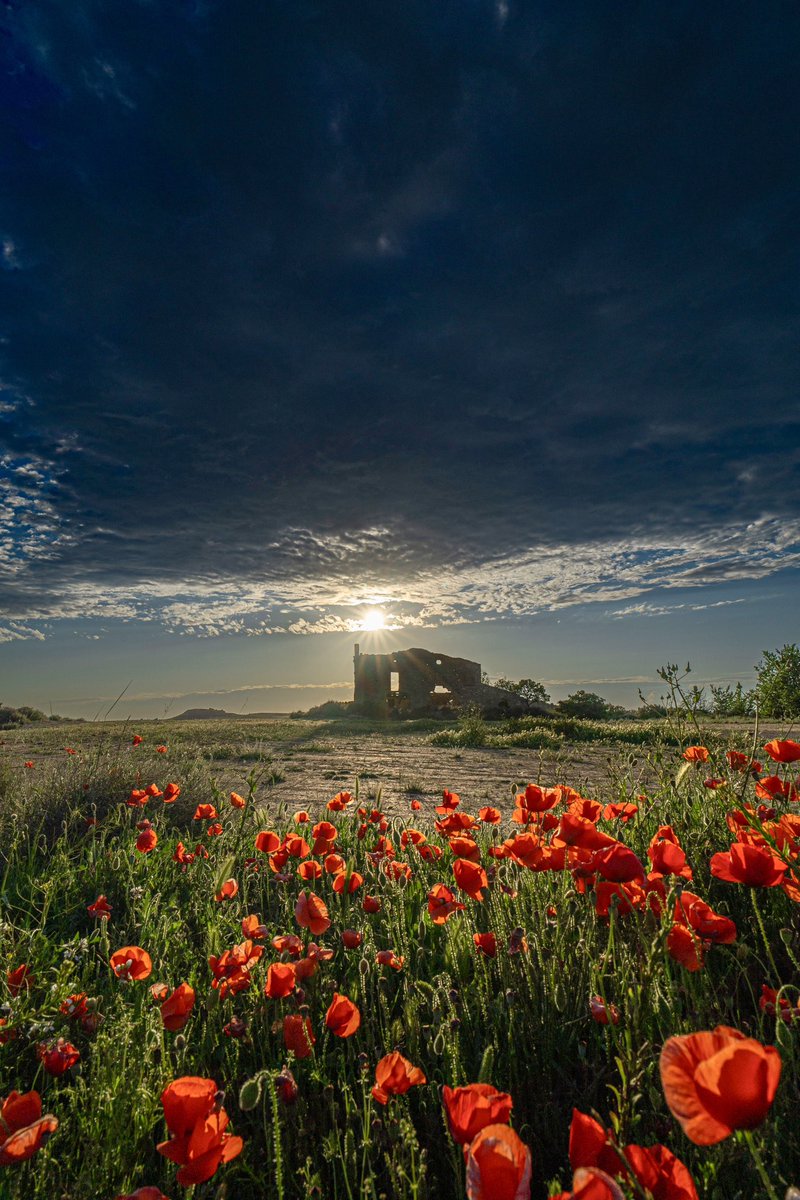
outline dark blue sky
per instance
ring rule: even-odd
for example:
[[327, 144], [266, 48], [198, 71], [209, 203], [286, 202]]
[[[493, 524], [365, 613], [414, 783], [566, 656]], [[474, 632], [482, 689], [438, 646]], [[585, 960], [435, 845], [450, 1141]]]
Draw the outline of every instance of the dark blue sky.
[[[465, 638], [490, 671], [547, 674], [543, 642], [560, 654], [548, 677], [571, 680], [653, 674], [646, 637], [639, 670], [614, 671], [620, 640], [609, 629], [669, 621], [675, 649], [708, 646], [715, 675], [750, 671], [761, 649], [795, 639], [800, 532], [799, 330], [800, 11], [794, 3], [563, 4], [497, 0], [246, 2], [6, 2], [2, 7], [0, 434], [0, 668], [6, 700], [103, 696], [135, 675], [138, 693], [158, 692], [165, 663], [179, 693], [262, 682], [324, 684], [349, 678], [350, 632], [366, 605], [381, 606], [403, 645]], [[575, 651], [574, 622], [592, 625], [608, 665], [589, 669]], [[750, 615], [733, 648], [722, 615], [730, 606]], [[195, 676], [207, 638], [223, 639], [204, 680]], [[509, 656], [501, 626], [525, 649]], [[700, 638], [697, 614], [718, 614]], [[33, 688], [25, 664], [41, 663]]]

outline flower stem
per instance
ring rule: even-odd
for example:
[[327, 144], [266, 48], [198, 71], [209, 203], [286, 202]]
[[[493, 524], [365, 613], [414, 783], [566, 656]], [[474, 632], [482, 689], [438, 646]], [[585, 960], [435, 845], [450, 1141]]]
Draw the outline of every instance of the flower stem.
[[751, 1130], [745, 1130], [743, 1133], [766, 1194], [770, 1200], [779, 1200], [778, 1194], [772, 1184], [766, 1169], [760, 1152], [753, 1134]]

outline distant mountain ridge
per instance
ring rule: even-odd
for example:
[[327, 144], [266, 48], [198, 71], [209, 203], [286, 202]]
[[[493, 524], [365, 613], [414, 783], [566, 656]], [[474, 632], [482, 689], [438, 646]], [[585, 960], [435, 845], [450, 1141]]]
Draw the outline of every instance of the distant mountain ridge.
[[284, 712], [231, 713], [225, 710], [212, 708], [191, 708], [178, 715], [167, 719], [174, 721], [189, 720], [218, 720], [229, 719], [242, 720], [258, 718], [279, 718], [289, 716]]

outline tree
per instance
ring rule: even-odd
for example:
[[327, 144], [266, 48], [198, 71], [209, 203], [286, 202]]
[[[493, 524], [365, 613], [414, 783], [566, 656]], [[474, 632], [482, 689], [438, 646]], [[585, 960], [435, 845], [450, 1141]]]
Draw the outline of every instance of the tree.
[[711, 685], [712, 705], [712, 714], [719, 717], [750, 716], [754, 713], [754, 693], [743, 689], [741, 682], [737, 682], [736, 687]]
[[542, 683], [529, 678], [513, 681], [502, 677], [496, 681], [496, 686], [517, 695], [529, 705], [537, 703], [550, 703], [550, 696]]
[[630, 715], [624, 708], [612, 704], [598, 694], [589, 692], [582, 689], [570, 695], [564, 700], [559, 701], [557, 706], [560, 713], [571, 717], [600, 720], [619, 719]]
[[761, 661], [756, 665], [757, 681], [755, 692], [760, 714], [766, 717], [776, 718], [800, 716], [800, 648], [795, 644], [785, 644], [782, 649], [771, 652], [764, 650]]

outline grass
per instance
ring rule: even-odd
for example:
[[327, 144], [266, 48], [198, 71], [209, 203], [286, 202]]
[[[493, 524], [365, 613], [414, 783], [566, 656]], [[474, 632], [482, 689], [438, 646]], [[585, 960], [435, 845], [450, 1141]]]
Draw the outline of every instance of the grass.
[[[627, 1142], [667, 1144], [691, 1169], [699, 1194], [712, 1200], [746, 1200], [764, 1193], [748, 1144], [738, 1135], [705, 1149], [688, 1142], [666, 1107], [658, 1075], [658, 1051], [670, 1035], [727, 1024], [779, 1049], [784, 1068], [775, 1104], [754, 1136], [769, 1178], [779, 1192], [800, 1181], [798, 1025], [787, 1025], [759, 1009], [761, 985], [783, 986], [794, 1003], [800, 981], [800, 908], [780, 888], [752, 889], [712, 878], [709, 859], [733, 840], [726, 821], [745, 783], [719, 760], [727, 738], [717, 729], [705, 739], [718, 765], [689, 769], [676, 784], [681, 757], [662, 727], [650, 749], [655, 780], [630, 824], [601, 820], [599, 827], [629, 846], [648, 867], [647, 847], [661, 825], [673, 825], [695, 874], [691, 889], [737, 923], [737, 942], [709, 949], [704, 969], [690, 973], [667, 954], [666, 942], [679, 881], [667, 878], [670, 900], [660, 916], [648, 909], [602, 919], [570, 871], [533, 871], [488, 851], [520, 828], [508, 823], [508, 785], [487, 799], [506, 813], [501, 827], [481, 826], [476, 835], [483, 865], [496, 873], [482, 903], [460, 894], [466, 908], [438, 927], [428, 915], [427, 895], [439, 880], [455, 889], [449, 841], [416, 813], [388, 822], [385, 834], [412, 875], [396, 881], [386, 873], [376, 822], [365, 829], [353, 810], [320, 814], [337, 826], [337, 850], [366, 883], [350, 898], [333, 891], [331, 874], [303, 885], [293, 858], [277, 873], [253, 847], [258, 829], [295, 832], [292, 811], [269, 803], [271, 760], [266, 752], [237, 790], [251, 798], [243, 811], [232, 809], [214, 780], [215, 732], [165, 723], [134, 750], [126, 726], [69, 728], [73, 757], [56, 748], [65, 731], [48, 729], [37, 766], [27, 770], [14, 752], [0, 770], [1, 1011], [13, 1036], [0, 1045], [0, 1096], [35, 1087], [61, 1125], [44, 1149], [23, 1166], [0, 1169], [0, 1198], [18, 1200], [105, 1198], [151, 1183], [173, 1198], [185, 1193], [155, 1145], [167, 1137], [159, 1097], [168, 1082], [186, 1074], [213, 1078], [223, 1090], [233, 1132], [244, 1140], [244, 1152], [193, 1191], [193, 1199], [320, 1196], [328, 1200], [461, 1200], [465, 1168], [444, 1121], [439, 1089], [485, 1079], [513, 1097], [512, 1123], [533, 1154], [533, 1197], [571, 1186], [567, 1149], [571, 1109], [594, 1111]], [[325, 899], [333, 925], [319, 940], [335, 953], [293, 996], [279, 1001], [263, 995], [267, 964], [282, 957], [270, 944], [275, 935], [300, 933], [293, 906], [304, 885]], [[212, 987], [208, 958], [242, 941], [241, 919], [255, 912], [268, 930], [250, 989], [223, 1000]], [[394, 1048], [423, 1069], [428, 1082], [381, 1107], [371, 1096], [376, 1062]], [[185, 1030], [168, 1033], [148, 989], [155, 982], [192, 984], [197, 999]], [[111, 951], [130, 944], [146, 948], [154, 971], [146, 983], [121, 983], [107, 966]], [[363, 1014], [355, 1036], [341, 1040], [327, 1030], [324, 1019], [334, 991], [352, 998]], [[44, 1073], [36, 1048], [61, 1036], [78, 1046], [80, 1065], [58, 1079]], [[623, 738], [609, 746], [615, 784], [601, 802], [636, 800], [637, 784]], [[308, 1013], [316, 1039], [312, 1055], [296, 1062], [283, 1043], [283, 1017]], [[183, 789], [175, 804], [126, 807], [131, 787], [172, 780]], [[103, 1019], [93, 1034], [58, 1011], [68, 995], [83, 992]], [[443, 855], [429, 862], [401, 842], [404, 828], [418, 826]], [[216, 804], [223, 834], [207, 838], [193, 815], [197, 803]], [[588, 1012], [593, 994], [620, 1008], [619, 1025], [598, 1026]], [[285, 1064], [297, 1078], [297, 1102], [285, 1107], [273, 1086]], [[36, 981], [14, 997], [5, 986], [5, 971], [27, 963]], [[150, 854], [136, 852], [137, 822], [149, 817], [160, 839]], [[245, 739], [225, 728], [222, 745], [267, 746], [267, 736], [250, 725]], [[477, 953], [472, 935], [493, 930], [501, 948], [493, 960]], [[113, 906], [109, 924], [90, 918], [86, 907], [102, 892]], [[209, 851], [184, 868], [172, 858], [178, 841]], [[376, 953], [390, 948], [405, 960], [400, 971], [375, 963]], [[220, 881], [232, 876], [240, 887], [234, 900], [215, 901]], [[345, 927], [362, 932], [361, 948], [346, 951], [339, 936]], [[360, 903], [365, 891], [381, 900], [381, 911], [366, 915]], [[519, 928], [527, 937], [528, 953], [506, 952]], [[244, 1038], [224, 1033], [234, 1014], [247, 1024]], [[702, 782], [713, 770], [731, 786], [709, 791]], [[495, 736], [533, 735], [536, 727], [523, 724]], [[308, 741], [336, 736], [317, 722]], [[595, 723], [572, 723], [575, 742]], [[473, 814], [485, 799], [464, 796], [463, 803]], [[241, 1088], [257, 1076], [256, 1101]], [[563, 769], [572, 753], [563, 729]], [[38, 757], [27, 727], [25, 753]], [[358, 802], [374, 801], [364, 786]]]

